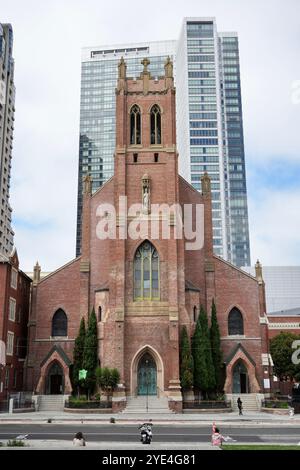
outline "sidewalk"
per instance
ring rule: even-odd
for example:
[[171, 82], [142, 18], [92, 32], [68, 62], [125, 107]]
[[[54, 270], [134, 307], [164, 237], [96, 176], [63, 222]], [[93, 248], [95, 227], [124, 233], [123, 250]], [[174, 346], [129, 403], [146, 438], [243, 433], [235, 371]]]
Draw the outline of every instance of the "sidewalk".
[[106, 424], [110, 423], [110, 418], [114, 418], [117, 424], [134, 424], [151, 420], [156, 424], [184, 424], [191, 425], [208, 424], [214, 421], [225, 424], [232, 424], [244, 426], [281, 424], [290, 425], [300, 425], [300, 414], [292, 417], [284, 415], [276, 415], [259, 412], [255, 412], [239, 416], [238, 412], [224, 413], [171, 414], [151, 414], [153, 413], [135, 414], [124, 413], [116, 414], [86, 414], [70, 413], [47, 411], [42, 412], [22, 413], [0, 413], [0, 424], [9, 423], [31, 423], [42, 424], [46, 422], [50, 419], [52, 423], [72, 424], [77, 423]]
[[[144, 445], [139, 442], [134, 443], [120, 442], [87, 442], [86, 447], [74, 447], [71, 440], [24, 440], [25, 446], [23, 447], [0, 447], [0, 452], [3, 450], [76, 450], [74, 451], [97, 450], [107, 451], [114, 450], [139, 450], [148, 452], [153, 450], [168, 451], [221, 450], [218, 446], [211, 446], [210, 442], [204, 443], [191, 443], [183, 442], [171, 443], [161, 442], [159, 443], [153, 442], [149, 445]], [[285, 446], [296, 445], [300, 447], [300, 443], [279, 443], [278, 441], [270, 442], [252, 442], [229, 442], [226, 444], [241, 446], [273, 446]], [[3, 441], [4, 445], [7, 443]]]
[[184, 442], [172, 443], [167, 443], [163, 442], [157, 443], [153, 442], [149, 445], [144, 445], [139, 442], [135, 443], [117, 442], [87, 442], [86, 447], [74, 447], [72, 442], [63, 440], [25, 440], [25, 447], [17, 447], [13, 448], [9, 447], [0, 447], [0, 450], [31, 450], [76, 450], [80, 451], [89, 450], [139, 450], [143, 451], [158, 450], [162, 451], [171, 450], [221, 450], [217, 447], [213, 446], [209, 443], [201, 443], [197, 444]]

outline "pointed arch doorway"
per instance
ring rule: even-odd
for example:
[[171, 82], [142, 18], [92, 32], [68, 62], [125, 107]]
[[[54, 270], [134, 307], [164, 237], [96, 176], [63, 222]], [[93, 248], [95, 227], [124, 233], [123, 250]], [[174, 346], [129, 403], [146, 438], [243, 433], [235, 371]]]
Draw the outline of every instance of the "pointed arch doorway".
[[155, 361], [153, 357], [146, 351], [140, 359], [138, 364], [137, 377], [137, 396], [153, 395], [157, 395], [157, 370]]
[[57, 361], [53, 362], [49, 369], [47, 377], [46, 386], [46, 394], [54, 395], [63, 394], [64, 390], [64, 377], [63, 370], [61, 366]]
[[[139, 389], [141, 393], [147, 392], [146, 367], [149, 373], [148, 380], [148, 394], [150, 389], [154, 395], [159, 397], [165, 395], [164, 382], [164, 364], [161, 356], [157, 350], [150, 345], [145, 345], [136, 352], [131, 361], [130, 384], [130, 395], [136, 398], [139, 394]], [[145, 363], [148, 359], [149, 363]], [[155, 394], [154, 391], [154, 386], [155, 388]]]
[[238, 361], [234, 367], [233, 370], [233, 393], [238, 393], [236, 394], [245, 393], [250, 393], [248, 372], [246, 367], [243, 361]]

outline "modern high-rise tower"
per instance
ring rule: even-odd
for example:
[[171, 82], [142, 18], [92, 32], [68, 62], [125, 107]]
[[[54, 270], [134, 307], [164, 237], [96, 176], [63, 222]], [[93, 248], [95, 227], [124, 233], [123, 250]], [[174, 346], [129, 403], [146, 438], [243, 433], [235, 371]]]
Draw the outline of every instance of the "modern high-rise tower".
[[206, 170], [210, 176], [212, 181], [213, 227], [214, 253], [238, 266], [248, 265], [250, 257], [247, 198], [243, 132], [238, 38], [236, 33], [217, 33], [215, 18], [185, 18], [177, 45], [176, 58], [177, 118], [177, 141], [180, 158], [179, 163], [180, 172], [196, 189], [200, 190], [200, 178]]
[[245, 168], [239, 58], [238, 38], [236, 33], [218, 33], [215, 18], [184, 18], [179, 40], [92, 48], [84, 48], [82, 61], [79, 168], [78, 194], [77, 233], [76, 253], [80, 254], [82, 197], [82, 177], [89, 172], [93, 179], [93, 191], [97, 190], [113, 174], [113, 152], [115, 140], [115, 86], [117, 78], [117, 62], [123, 55], [128, 66], [127, 75], [138, 76], [142, 70], [141, 60], [147, 56], [150, 61], [149, 69], [153, 76], [163, 75], [163, 65], [168, 55], [173, 58], [177, 105], [177, 140], [180, 172], [196, 189], [200, 191], [200, 178], [206, 170], [212, 179], [213, 231], [214, 253], [239, 266], [250, 265], [250, 259], [247, 199]]
[[14, 233], [11, 226], [11, 216], [12, 210], [9, 203], [10, 176], [11, 168], [12, 146], [13, 139], [15, 102], [14, 71], [14, 61], [12, 57], [13, 39], [13, 32], [11, 24], [0, 24], [0, 254], [7, 256], [12, 253]]
[[88, 172], [92, 177], [92, 187], [93, 193], [113, 175], [113, 169], [114, 165], [113, 156], [115, 145], [115, 91], [118, 74], [118, 64], [122, 55], [126, 61], [128, 76], [138, 77], [143, 69], [142, 61], [146, 56], [150, 61], [149, 70], [153, 76], [160, 76], [164, 74], [164, 64], [168, 56], [174, 59], [176, 41], [163, 41], [159, 42], [106, 46], [84, 48], [82, 52], [81, 81], [80, 133], [79, 152], [78, 189], [76, 255], [80, 255], [81, 239], [82, 189], [82, 179]]

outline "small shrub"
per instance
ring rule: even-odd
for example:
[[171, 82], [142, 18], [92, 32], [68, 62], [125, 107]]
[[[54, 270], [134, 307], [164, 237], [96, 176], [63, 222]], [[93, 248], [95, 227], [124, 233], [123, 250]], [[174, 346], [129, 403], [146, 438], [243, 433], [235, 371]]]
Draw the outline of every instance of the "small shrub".
[[47, 423], [52, 423], [52, 419], [49, 418], [47, 421]]
[[14, 439], [7, 441], [7, 447], [24, 447], [25, 445], [24, 441], [15, 439]]
[[111, 408], [111, 402], [103, 401], [90, 400], [90, 401], [73, 400], [69, 402], [67, 406], [69, 408], [84, 409], [96, 409]]
[[225, 397], [224, 393], [217, 393], [216, 396], [216, 400], [219, 401], [225, 401]]
[[115, 418], [113, 417], [110, 418], [110, 423], [115, 423]]
[[266, 405], [265, 403], [266, 408], [281, 409], [287, 409], [289, 408], [289, 404], [286, 402], [284, 402], [276, 400], [271, 400], [273, 401], [266, 401]]

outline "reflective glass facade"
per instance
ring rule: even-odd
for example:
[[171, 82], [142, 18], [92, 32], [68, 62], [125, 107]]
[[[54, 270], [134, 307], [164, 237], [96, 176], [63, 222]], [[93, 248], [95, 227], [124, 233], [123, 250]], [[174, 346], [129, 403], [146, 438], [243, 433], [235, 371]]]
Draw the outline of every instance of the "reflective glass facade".
[[149, 56], [150, 64], [149, 68], [153, 76], [164, 75], [163, 65], [168, 55], [173, 58], [176, 89], [177, 127], [177, 142], [179, 154], [179, 169], [182, 176], [193, 185], [195, 189], [201, 190], [201, 177], [206, 170], [212, 179], [213, 237], [214, 253], [239, 266], [250, 265], [250, 257], [246, 185], [238, 43], [237, 33], [217, 33], [215, 18], [185, 18], [178, 41], [170, 41], [83, 49], [82, 63], [79, 168], [78, 193], [77, 238], [76, 253], [80, 254], [82, 195], [82, 177], [89, 172], [93, 179], [93, 191], [97, 190], [101, 185], [113, 175], [113, 157], [115, 142], [115, 89], [117, 77], [117, 65], [122, 55], [126, 59], [128, 76], [138, 76], [142, 69], [141, 60]]
[[127, 76], [135, 77], [140, 75], [143, 69], [141, 61], [144, 57], [149, 57], [150, 62], [149, 69], [153, 76], [164, 76], [164, 64], [168, 55], [174, 59], [175, 41], [166, 41], [166, 42], [123, 46], [124, 47], [88, 48], [83, 50], [81, 75], [80, 134], [78, 185], [77, 231], [76, 250], [76, 255], [80, 255], [81, 231], [82, 196], [82, 179], [88, 172], [92, 177], [93, 193], [113, 175], [114, 163], [113, 157], [115, 145], [115, 89], [117, 80], [118, 62], [123, 55], [127, 66]]
[[210, 175], [212, 184], [213, 241], [215, 253], [240, 267], [250, 262], [248, 219], [244, 150], [239, 61], [238, 40], [236, 33], [218, 33], [214, 18], [184, 19], [180, 37], [177, 46], [176, 56], [177, 120], [177, 139], [180, 158], [179, 162], [180, 172], [197, 190], [201, 190], [201, 177], [205, 171]]
[[13, 47], [13, 30], [11, 24], [0, 24], [0, 195], [0, 255], [9, 256], [13, 250], [14, 240], [14, 232], [11, 225], [12, 219], [12, 209], [10, 205], [10, 190], [11, 164], [13, 143], [14, 123], [15, 101], [14, 70]]
[[222, 119], [223, 145], [225, 186], [226, 226], [228, 259], [239, 266], [250, 264], [250, 254], [248, 220], [247, 196], [245, 164], [242, 111], [240, 76], [238, 37], [229, 33], [225, 33], [219, 36], [219, 54], [221, 89]]

